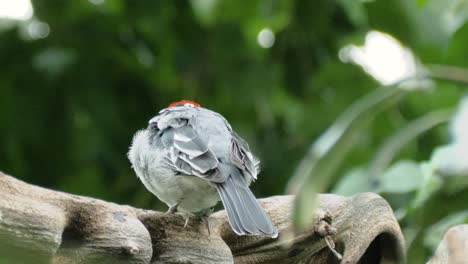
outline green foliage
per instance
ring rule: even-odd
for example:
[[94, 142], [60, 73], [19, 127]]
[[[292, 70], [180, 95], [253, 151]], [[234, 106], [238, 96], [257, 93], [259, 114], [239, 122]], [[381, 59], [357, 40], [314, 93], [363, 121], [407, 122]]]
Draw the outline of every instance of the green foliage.
[[[250, 144], [262, 161], [262, 176], [254, 186], [256, 193], [262, 196], [282, 193], [293, 170], [310, 143], [348, 103], [374, 87], [375, 82], [353, 65], [340, 63], [337, 55], [342, 37], [353, 32], [352, 24], [347, 19], [339, 5], [327, 2], [253, 1], [247, 9], [243, 4], [215, 1], [202, 20], [194, 1], [129, 1], [107, 0], [98, 6], [87, 1], [60, 2], [32, 1], [36, 18], [50, 25], [50, 34], [46, 38], [34, 40], [23, 37], [26, 25], [20, 24], [0, 32], [0, 58], [4, 67], [0, 74], [0, 169], [29, 182], [65, 191], [108, 199], [137, 206], [162, 208], [155, 198], [147, 192], [135, 177], [125, 156], [133, 133], [147, 124], [147, 120], [172, 101], [186, 98], [198, 101], [204, 106], [222, 113]], [[263, 49], [256, 43], [256, 35], [262, 27], [270, 27], [275, 33], [275, 45], [270, 49]], [[351, 89], [347, 86], [351, 81], [358, 87]]]
[[[146, 125], [147, 120], [170, 102], [184, 98], [196, 100], [206, 107], [222, 113], [249, 143], [262, 162], [262, 173], [253, 187], [258, 196], [281, 194], [315, 138], [329, 143], [324, 160], [314, 160], [314, 168], [321, 172], [308, 178], [305, 190], [331, 191], [347, 195], [364, 191], [377, 191], [388, 200], [400, 221], [409, 248], [408, 263], [423, 263], [432, 253], [437, 240], [449, 225], [466, 221], [467, 175], [449, 170], [452, 161], [464, 161], [451, 146], [457, 143], [444, 124], [450, 114], [439, 112], [456, 106], [466, 91], [463, 85], [439, 81], [433, 81], [434, 88], [410, 93], [390, 107], [365, 108], [358, 99], [373, 93], [378, 83], [358, 66], [340, 61], [339, 54], [342, 47], [349, 44], [362, 45], [369, 30], [376, 30], [390, 34], [411, 50], [422, 65], [443, 64], [468, 67], [466, 56], [468, 6], [464, 0], [318, 0], [314, 1], [258, 0], [247, 2], [208, 0], [174, 1], [127, 1], [123, 0], [87, 1], [33, 1], [35, 19], [47, 23], [51, 32], [46, 38], [34, 38], [28, 33], [32, 22], [15, 23], [0, 19], [0, 60], [3, 66], [0, 72], [0, 169], [32, 183], [69, 192], [97, 197], [141, 207], [163, 209], [162, 205], [136, 179], [125, 156], [133, 133]], [[274, 45], [267, 50], [257, 44], [258, 32], [265, 28], [271, 29], [275, 36]], [[352, 122], [356, 116], [349, 112], [337, 119], [352, 104], [361, 107], [362, 122]], [[352, 129], [325, 130], [331, 124], [346, 124], [350, 121]], [[450, 70], [452, 79], [463, 79], [464, 73]], [[331, 131], [346, 131], [329, 137]]]
[[[401, 160], [396, 162], [381, 173], [373, 167], [372, 161], [369, 168], [357, 167], [342, 177], [333, 191], [345, 195], [366, 191], [371, 191], [379, 193], [387, 199], [394, 209], [397, 217], [402, 225], [410, 255], [409, 259], [416, 262], [422, 261], [434, 251], [446, 230], [454, 225], [465, 223], [467, 218], [466, 205], [464, 201], [468, 193], [468, 167], [466, 161], [466, 132], [468, 100], [464, 99], [460, 104], [459, 109], [450, 124], [452, 137], [452, 143], [435, 148], [428, 161]], [[435, 125], [447, 120], [447, 115], [453, 111], [441, 111], [430, 113], [412, 122], [388, 140], [390, 144], [377, 152], [378, 155], [393, 157], [395, 151], [405, 147], [395, 138], [403, 142], [408, 142], [408, 138], [413, 138], [431, 128]], [[389, 147], [396, 145], [396, 149]], [[410, 134], [404, 131], [412, 131]], [[411, 136], [401, 136], [406, 134]]]
[[416, 162], [403, 160], [398, 162], [390, 168], [382, 175], [379, 177], [379, 181], [376, 185], [378, 186], [376, 191], [382, 193], [405, 193], [409, 192], [414, 191], [420, 188], [422, 184], [423, 176], [420, 170], [419, 166]]
[[312, 145], [308, 152], [299, 165], [295, 174], [291, 180], [289, 188], [291, 193], [297, 193], [294, 206], [293, 221], [298, 229], [302, 230], [311, 224], [313, 213], [310, 203], [315, 203], [315, 197], [314, 193], [323, 191], [333, 178], [337, 170], [342, 163], [344, 158], [353, 146], [356, 137], [370, 121], [377, 114], [383, 110], [386, 105], [397, 102], [407, 91], [397, 87], [388, 88], [378, 89], [355, 102], [346, 110], [337, 119]]

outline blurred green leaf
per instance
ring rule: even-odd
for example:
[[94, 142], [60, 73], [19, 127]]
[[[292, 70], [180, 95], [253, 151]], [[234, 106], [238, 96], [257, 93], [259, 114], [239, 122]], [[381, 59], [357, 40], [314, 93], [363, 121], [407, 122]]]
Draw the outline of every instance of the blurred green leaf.
[[465, 145], [455, 142], [448, 145], [441, 146], [436, 148], [432, 154], [430, 162], [436, 173], [444, 177], [459, 176], [468, 176], [468, 167], [466, 155], [467, 154], [467, 150]]
[[357, 193], [366, 192], [371, 190], [369, 183], [369, 179], [367, 171], [364, 167], [357, 167], [359, 168], [354, 168], [348, 171], [340, 180], [332, 190], [332, 193], [334, 193], [346, 196], [350, 196]]
[[465, 24], [467, 18], [466, 5], [466, 1], [462, 0], [434, 0], [428, 1], [422, 5], [417, 1], [396, 0], [392, 1], [376, 1], [366, 4], [367, 13], [368, 15], [369, 27], [380, 31], [388, 33], [396, 37], [405, 45], [410, 47], [423, 62], [443, 61], [446, 57], [446, 52], [454, 33]]
[[416, 0], [417, 2], [418, 7], [420, 7], [424, 6], [427, 2], [429, 0]]
[[[444, 62], [451, 65], [468, 66], [468, 61], [462, 58], [465, 56], [460, 56], [461, 54], [465, 54], [466, 50], [466, 44], [468, 41], [468, 23], [466, 23], [458, 29], [453, 35], [449, 46], [447, 51], [445, 55]], [[462, 76], [466, 76], [466, 73], [462, 75]], [[461, 74], [456, 74], [459, 75]]]
[[355, 138], [358, 134], [371, 120], [377, 114], [390, 104], [398, 101], [409, 90], [404, 90], [397, 86], [393, 86], [377, 89], [353, 103], [350, 107], [341, 114], [338, 118], [311, 146], [308, 152], [299, 165], [288, 186], [289, 193], [297, 194], [295, 201], [293, 215], [293, 223], [298, 230], [302, 230], [311, 223], [315, 209], [316, 193], [324, 190], [335, 176], [333, 175], [336, 171], [346, 155], [354, 144]]
[[444, 177], [443, 180], [444, 182], [443, 187], [443, 191], [449, 194], [453, 194], [459, 192], [465, 191], [468, 186], [468, 175], [463, 175], [461, 176], [454, 176]]
[[365, 12], [364, 5], [364, 1], [362, 0], [337, 0], [342, 6], [345, 9], [346, 13], [355, 26], [360, 27], [366, 27], [367, 25], [367, 16]]
[[446, 110], [439, 110], [431, 112], [417, 119], [410, 121], [407, 125], [396, 132], [386, 140], [384, 142], [378, 149], [374, 157], [370, 162], [369, 169], [369, 175], [372, 177], [379, 177], [389, 165], [398, 152], [410, 142], [414, 140], [422, 134], [435, 127], [441, 124], [449, 121], [452, 117], [454, 111], [451, 109]]
[[[431, 0], [426, 3], [420, 8], [409, 7], [415, 2], [413, 1], [406, 1], [406, 4], [411, 12], [412, 18], [416, 20], [415, 23], [420, 31], [419, 34], [420, 41], [432, 39], [434, 44], [441, 44], [443, 48], [447, 48], [450, 40], [452, 36], [459, 28], [463, 26], [468, 18], [468, 3], [464, 0]], [[423, 34], [428, 34], [425, 36], [421, 35]]]
[[384, 173], [384, 174], [377, 178], [378, 180], [378, 184], [377, 191], [381, 193], [402, 193], [414, 191], [420, 188], [423, 183], [423, 174], [418, 163], [413, 161], [407, 160], [403, 160], [397, 162]]
[[431, 198], [435, 193], [439, 191], [442, 186], [442, 181], [438, 175], [434, 174], [433, 168], [431, 164], [427, 162], [425, 162], [420, 165], [420, 169], [422, 173], [423, 177], [422, 185], [411, 204], [411, 208], [413, 209], [422, 207], [427, 200]]

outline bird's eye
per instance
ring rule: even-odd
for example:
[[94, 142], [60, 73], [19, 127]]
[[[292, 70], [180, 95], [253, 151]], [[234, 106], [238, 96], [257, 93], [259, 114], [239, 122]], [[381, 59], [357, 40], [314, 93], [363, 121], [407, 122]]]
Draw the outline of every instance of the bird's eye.
[[185, 103], [184, 106], [193, 107], [194, 107], [194, 105], [189, 103]]

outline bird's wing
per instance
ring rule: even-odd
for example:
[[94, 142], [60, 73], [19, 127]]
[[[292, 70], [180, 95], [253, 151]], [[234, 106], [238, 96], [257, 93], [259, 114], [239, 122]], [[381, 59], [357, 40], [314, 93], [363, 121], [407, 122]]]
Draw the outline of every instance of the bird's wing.
[[255, 180], [259, 171], [259, 161], [253, 156], [247, 143], [231, 129], [231, 162], [238, 168], [245, 173], [251, 176], [252, 179]]
[[191, 124], [191, 117], [176, 114], [170, 118], [166, 116], [162, 116], [158, 121], [158, 127], [160, 130], [156, 135], [158, 142], [168, 149], [168, 153], [165, 160], [174, 170], [186, 175], [194, 175], [217, 183], [225, 181], [227, 176], [222, 176], [217, 168], [219, 162], [215, 154], [201, 138]]

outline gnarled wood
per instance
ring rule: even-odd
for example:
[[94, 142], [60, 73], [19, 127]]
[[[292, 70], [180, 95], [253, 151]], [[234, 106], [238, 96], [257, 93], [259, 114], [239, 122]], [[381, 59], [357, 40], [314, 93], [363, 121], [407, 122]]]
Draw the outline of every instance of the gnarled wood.
[[290, 226], [290, 212], [293, 196], [277, 196], [259, 200], [280, 231], [280, 236], [277, 240], [266, 237], [238, 236], [231, 231], [225, 212], [221, 211], [210, 216], [208, 222], [193, 218], [189, 222], [188, 226], [184, 228], [184, 217], [179, 214], [165, 214], [160, 212], [145, 210], [50, 190], [27, 184], [4, 174], [0, 173], [0, 259], [15, 263], [239, 263], [340, 263], [327, 246], [324, 239], [319, 234], [327, 226], [331, 216], [332, 226], [338, 231], [333, 239], [336, 243], [336, 248], [343, 256], [343, 263], [400, 263], [404, 258], [403, 238], [399, 227], [388, 204], [380, 196], [368, 193], [347, 197], [328, 194], [320, 195], [320, 204], [316, 218], [316, 227], [295, 236], [289, 242], [284, 238]]
[[435, 253], [435, 254], [427, 264], [459, 264], [466, 263], [468, 259], [468, 224], [454, 226], [448, 229], [444, 236]]

